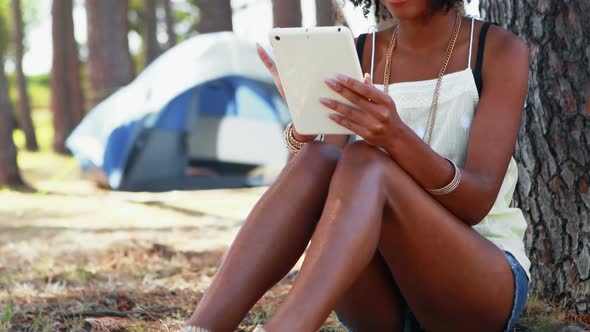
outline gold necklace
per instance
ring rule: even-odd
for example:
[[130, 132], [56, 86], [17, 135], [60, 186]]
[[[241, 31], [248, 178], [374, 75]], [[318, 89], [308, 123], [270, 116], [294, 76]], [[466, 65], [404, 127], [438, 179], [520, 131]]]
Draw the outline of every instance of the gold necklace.
[[[437, 112], [439, 95], [443, 77], [445, 73], [453, 51], [461, 27], [462, 17], [456, 12], [456, 20], [452, 37], [449, 42], [444, 60], [440, 70], [435, 90], [431, 107], [431, 110], [428, 121], [429, 127], [427, 132], [425, 133], [426, 137], [423, 138], [429, 146], [430, 145]], [[387, 54], [384, 77], [384, 91], [387, 95], [389, 91], [389, 83], [391, 67], [391, 62], [392, 56], [396, 43], [399, 29], [399, 25], [397, 25], [394, 30]]]

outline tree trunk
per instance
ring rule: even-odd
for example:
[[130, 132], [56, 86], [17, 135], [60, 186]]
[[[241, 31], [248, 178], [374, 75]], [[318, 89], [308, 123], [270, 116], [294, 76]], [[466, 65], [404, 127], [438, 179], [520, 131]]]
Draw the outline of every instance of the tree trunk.
[[167, 37], [167, 48], [171, 48], [177, 44], [177, 38], [174, 27], [175, 25], [175, 18], [172, 6], [171, 0], [162, 0], [162, 5], [164, 9], [165, 15], [165, 21]]
[[67, 85], [70, 91], [69, 96], [69, 112], [71, 115], [73, 125], [77, 126], [85, 115], [85, 101], [81, 75], [81, 68], [78, 45], [74, 33], [74, 24], [72, 14], [71, 5], [68, 17], [68, 33], [66, 41], [67, 59]]
[[92, 95], [91, 101], [94, 105], [105, 99], [119, 88], [129, 83], [132, 79], [134, 71], [128, 43], [128, 21], [127, 17], [128, 7], [128, 0], [86, 0], [87, 13], [88, 45], [89, 56], [88, 65]]
[[80, 67], [77, 46], [74, 35], [74, 26], [72, 14], [72, 0], [54, 0], [52, 8], [53, 57], [51, 75], [51, 107], [53, 115], [54, 133], [53, 150], [59, 153], [67, 153], [65, 146], [66, 138], [80, 121], [84, 114], [84, 104], [80, 76]]
[[198, 4], [200, 9], [199, 21], [197, 29], [201, 33], [205, 33], [223, 31], [233, 31], [232, 14], [232, 10], [230, 0], [199, 0]]
[[17, 150], [12, 137], [13, 127], [13, 123], [11, 105], [8, 94], [8, 86], [6, 76], [4, 70], [4, 62], [0, 54], [0, 186], [4, 185], [13, 186], [22, 184], [22, 181], [18, 167], [17, 158]]
[[18, 90], [18, 104], [19, 124], [25, 135], [26, 145], [26, 149], [29, 151], [38, 151], [38, 145], [32, 120], [31, 115], [30, 99], [27, 90], [27, 85], [26, 78], [23, 72], [22, 63], [24, 53], [23, 42], [24, 38], [22, 16], [20, 0], [12, 0], [11, 2], [13, 22], [13, 42], [15, 62], [16, 81]]
[[337, 9], [334, 4], [332, 0], [316, 0], [316, 26], [332, 26], [336, 24], [338, 20], [337, 13]]
[[144, 66], [148, 65], [159, 55], [160, 51], [157, 36], [157, 29], [156, 6], [156, 0], [143, 0], [144, 18], [143, 40], [144, 54]]
[[484, 18], [498, 23], [527, 40], [531, 55], [528, 101], [524, 111], [523, 122], [515, 155], [519, 165], [520, 179], [515, 196], [515, 204], [521, 208], [529, 220], [529, 228], [525, 237], [528, 254], [532, 262], [532, 287], [539, 296], [546, 300], [575, 308], [580, 312], [590, 312], [590, 146], [590, 105], [585, 107], [584, 103], [590, 101], [590, 27], [590, 3], [586, 0], [558, 1], [534, 0], [525, 1], [505, 0], [482, 0], [480, 7]]
[[[273, 0], [273, 27], [280, 27], [284, 28], [289, 27], [301, 27], [302, 21], [301, 0]], [[325, 0], [316, 0], [319, 1], [327, 1]]]

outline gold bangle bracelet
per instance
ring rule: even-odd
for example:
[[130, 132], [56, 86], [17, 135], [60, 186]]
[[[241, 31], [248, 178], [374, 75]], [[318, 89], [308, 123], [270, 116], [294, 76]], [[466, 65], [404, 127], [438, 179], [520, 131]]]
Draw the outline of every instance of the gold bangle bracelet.
[[294, 135], [294, 133], [293, 122], [290, 122], [285, 129], [284, 134], [284, 138], [287, 145], [287, 146], [292, 153], [296, 153], [300, 151], [307, 142], [303, 142], [296, 139]]
[[437, 189], [427, 189], [428, 192], [434, 195], [435, 195], [439, 196], [448, 194], [454, 191], [459, 185], [462, 177], [460, 169], [454, 162], [449, 159], [445, 158], [447, 160], [454, 166], [455, 172], [454, 176], [452, 180], [449, 184], [444, 187]]
[[290, 138], [290, 133], [291, 127], [290, 129], [291, 124], [289, 124], [285, 130], [284, 133], [284, 139], [287, 146], [290, 152], [295, 153], [297, 153], [301, 148], [295, 145]]
[[300, 149], [304, 146], [306, 142], [300, 141], [295, 138], [294, 133], [294, 127], [292, 122], [289, 127], [289, 140], [291, 144]]

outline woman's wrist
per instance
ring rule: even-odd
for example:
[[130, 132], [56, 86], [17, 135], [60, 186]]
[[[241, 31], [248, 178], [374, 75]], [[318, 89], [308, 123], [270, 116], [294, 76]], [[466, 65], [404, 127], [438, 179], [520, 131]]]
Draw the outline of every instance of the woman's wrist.
[[410, 128], [402, 122], [396, 129], [392, 131], [392, 134], [387, 145], [382, 147], [388, 152], [388, 154], [392, 157], [398, 154], [399, 149], [403, 147], [408, 145], [409, 139], [413, 133], [412, 129]]
[[307, 135], [299, 134], [296, 129], [294, 125], [293, 126], [293, 136], [297, 141], [305, 143], [310, 142], [316, 139], [317, 135]]
[[284, 131], [284, 139], [288, 149], [293, 153], [297, 153], [303, 148], [305, 144], [314, 140], [316, 136], [312, 137], [314, 139], [304, 140], [307, 135], [301, 135], [305, 137], [303, 138], [296, 138], [295, 133], [293, 122], [292, 122], [287, 125]]

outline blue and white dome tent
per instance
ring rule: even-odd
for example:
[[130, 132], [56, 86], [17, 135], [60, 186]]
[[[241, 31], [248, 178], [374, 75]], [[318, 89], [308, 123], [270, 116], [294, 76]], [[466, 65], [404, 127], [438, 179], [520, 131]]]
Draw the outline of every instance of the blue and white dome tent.
[[288, 110], [276, 88], [273, 79], [258, 57], [254, 43], [238, 39], [231, 31], [196, 36], [176, 46], [160, 56], [132, 82], [96, 106], [68, 138], [66, 144], [88, 174], [98, 174], [111, 189], [135, 191], [157, 191], [179, 189], [218, 188], [238, 187], [255, 184], [256, 180], [248, 176], [253, 169], [266, 167], [277, 170], [285, 164], [288, 154], [282, 138], [282, 130], [290, 120]]

